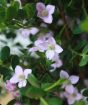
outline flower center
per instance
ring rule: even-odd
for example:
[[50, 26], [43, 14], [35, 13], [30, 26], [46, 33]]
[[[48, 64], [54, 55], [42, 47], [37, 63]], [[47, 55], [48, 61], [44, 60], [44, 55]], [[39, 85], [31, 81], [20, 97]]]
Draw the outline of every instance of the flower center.
[[23, 75], [19, 75], [19, 79], [24, 80], [25, 78], [25, 76]]
[[47, 10], [43, 10], [41, 13], [41, 16], [44, 17], [48, 16], [48, 11]]
[[56, 48], [52, 45], [48, 45], [48, 47], [50, 50], [54, 50]]

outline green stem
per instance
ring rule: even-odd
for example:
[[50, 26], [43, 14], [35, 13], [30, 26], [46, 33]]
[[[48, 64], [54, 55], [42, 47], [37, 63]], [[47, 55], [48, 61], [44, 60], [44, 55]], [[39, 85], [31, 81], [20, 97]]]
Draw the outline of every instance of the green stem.
[[57, 86], [61, 85], [65, 80], [61, 79], [58, 80], [52, 85], [45, 89], [45, 91], [49, 91]]
[[44, 104], [42, 105], [49, 105], [43, 97], [40, 97], [40, 101]]

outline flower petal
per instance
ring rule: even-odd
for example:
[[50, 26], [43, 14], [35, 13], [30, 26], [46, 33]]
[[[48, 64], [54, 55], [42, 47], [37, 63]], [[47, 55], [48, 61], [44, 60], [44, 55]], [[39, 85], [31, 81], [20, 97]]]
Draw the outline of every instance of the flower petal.
[[60, 53], [64, 50], [58, 45], [55, 45], [55, 51], [56, 53]]
[[60, 78], [67, 79], [69, 78], [69, 74], [67, 72], [63, 70], [61, 70], [60, 74]]
[[75, 102], [76, 101], [74, 97], [71, 97], [67, 98], [67, 101], [69, 105], [73, 105]]
[[70, 76], [69, 79], [70, 80], [72, 84], [76, 84], [79, 80], [79, 77], [77, 76]]
[[82, 99], [82, 95], [78, 93], [76, 97], [76, 100], [78, 100]]
[[18, 83], [18, 87], [21, 88], [26, 86], [27, 82], [25, 79], [24, 81], [22, 81]]
[[15, 71], [16, 75], [20, 75], [23, 74], [23, 70], [21, 66], [17, 65], [19, 66], [16, 66]]
[[17, 76], [18, 75], [12, 75], [14, 76], [10, 79], [10, 83], [15, 84], [18, 82], [19, 82], [19, 80]]
[[55, 10], [55, 6], [51, 5], [47, 5], [46, 8], [49, 14], [53, 14]]
[[53, 19], [52, 15], [47, 15], [49, 16], [45, 17], [42, 18], [45, 23], [47, 23], [51, 24], [53, 20]]
[[53, 58], [55, 53], [54, 52], [53, 50], [47, 50], [46, 52], [46, 56], [49, 60], [53, 60], [51, 59]]
[[33, 27], [30, 29], [30, 33], [33, 35], [36, 35], [34, 34], [38, 33], [39, 29], [35, 27]]
[[39, 12], [43, 11], [45, 9], [45, 5], [42, 3], [40, 2], [36, 4], [36, 8], [38, 11]]
[[70, 93], [68, 94], [73, 94], [74, 90], [74, 89], [73, 85], [70, 84], [65, 87], [66, 92]]
[[24, 73], [26, 80], [28, 77], [28, 75], [32, 73], [32, 70], [30, 69], [26, 69], [25, 68]]

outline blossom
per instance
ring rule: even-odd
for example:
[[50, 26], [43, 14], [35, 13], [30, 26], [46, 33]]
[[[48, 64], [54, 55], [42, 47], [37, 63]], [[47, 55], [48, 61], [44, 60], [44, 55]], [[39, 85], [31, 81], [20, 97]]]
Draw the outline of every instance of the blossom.
[[10, 92], [15, 90], [16, 88], [17, 87], [13, 84], [9, 82], [11, 81], [7, 80], [5, 86], [8, 91], [10, 91]]
[[52, 60], [56, 54], [60, 54], [63, 50], [56, 42], [54, 38], [52, 37], [51, 37], [47, 40], [47, 44], [46, 57], [50, 60]]
[[74, 75], [70, 76], [69, 75], [67, 72], [62, 70], [60, 73], [60, 78], [64, 79], [68, 80], [67, 81], [63, 83], [62, 88], [65, 88], [65, 91], [69, 93], [70, 94], [71, 94], [75, 91], [74, 90], [73, 84], [75, 84], [79, 81], [79, 77]]
[[56, 6], [50, 5], [45, 6], [43, 3], [40, 2], [36, 4], [36, 8], [38, 12], [37, 16], [42, 19], [45, 23], [50, 23], [48, 24], [52, 23], [53, 18], [52, 15], [54, 13], [55, 7]]
[[[15, 44], [20, 43], [21, 39], [20, 37], [20, 41], [17, 42], [18, 38], [16, 37], [15, 39], [11, 38], [5, 38], [7, 37], [3, 34], [0, 34], [0, 47], [3, 48], [4, 46], [8, 46], [10, 48], [10, 52], [11, 54], [15, 54], [19, 56], [20, 55], [23, 53], [21, 51], [22, 47], [20, 46], [18, 46]], [[23, 45], [25, 46], [24, 42]], [[26, 39], [26, 41], [27, 41], [27, 40]], [[29, 42], [28, 43], [29, 45]], [[1, 50], [1, 49], [0, 48], [0, 50]]]
[[59, 54], [55, 54], [55, 55], [52, 61], [55, 63], [51, 64], [51, 68], [52, 67], [54, 68], [49, 71], [53, 72], [56, 68], [58, 68], [62, 66], [62, 62], [60, 58], [61, 57], [57, 55]]
[[29, 52], [34, 52], [38, 51], [41, 52], [45, 52], [46, 58], [50, 60], [53, 60], [56, 54], [60, 54], [63, 50], [56, 42], [54, 38], [51, 36], [47, 36], [49, 35], [45, 36], [42, 36], [38, 38], [39, 39], [34, 42], [34, 47], [30, 49], [29, 48]]
[[30, 34], [34, 35], [38, 33], [39, 29], [35, 27], [30, 27], [32, 28], [27, 29], [29, 28], [25, 29], [21, 28], [20, 29], [16, 31], [17, 35], [22, 35], [25, 39], [27, 36], [27, 39]]
[[16, 66], [15, 70], [15, 74], [13, 76], [10, 80], [10, 82], [14, 84], [18, 83], [18, 87], [21, 88], [21, 87], [25, 87], [27, 83], [27, 80], [25, 79], [27, 79], [29, 74], [31, 74], [32, 70], [31, 69], [27, 69], [23, 70], [21, 66], [17, 65], [19, 66]]
[[72, 94], [67, 93], [69, 92], [64, 92], [64, 95], [67, 99], [67, 101], [69, 105], [72, 105], [76, 102], [74, 101], [78, 101], [82, 99], [82, 95], [80, 94], [76, 88], [74, 88], [74, 90]]

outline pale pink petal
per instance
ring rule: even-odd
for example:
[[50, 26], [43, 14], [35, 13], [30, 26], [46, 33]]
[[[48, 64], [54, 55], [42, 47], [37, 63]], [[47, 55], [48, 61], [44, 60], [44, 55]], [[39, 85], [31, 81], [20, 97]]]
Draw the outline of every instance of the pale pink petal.
[[36, 4], [36, 8], [38, 11], [39, 12], [43, 11], [45, 9], [45, 5], [42, 3], [40, 2]]
[[52, 37], [51, 36], [48, 40], [48, 42], [54, 45], [56, 44], [56, 42], [54, 38]]
[[58, 45], [55, 45], [55, 51], [56, 53], [60, 53], [64, 50]]
[[65, 88], [66, 92], [70, 93], [68, 94], [73, 94], [74, 90], [74, 89], [73, 85], [69, 85], [71, 84], [67, 85]]
[[18, 75], [12, 75], [14, 76], [10, 79], [10, 83], [15, 84], [18, 82], [19, 82], [19, 80], [17, 76]]
[[47, 15], [49, 16], [45, 17], [42, 18], [45, 23], [47, 23], [51, 24], [53, 20], [53, 19], [52, 15]]
[[76, 97], [76, 100], [81, 100], [82, 99], [82, 95], [78, 93]]
[[72, 84], [76, 84], [79, 80], [79, 77], [77, 76], [70, 76], [69, 79], [70, 80]]
[[38, 51], [38, 48], [36, 47], [32, 47], [34, 48], [30, 48], [29, 51], [30, 52], [34, 52]]
[[27, 82], [28, 81], [24, 80], [18, 83], [18, 87], [21, 88], [26, 86]]
[[34, 34], [38, 33], [39, 29], [37, 28], [33, 27], [30, 29], [30, 33], [33, 35], [36, 35]]
[[16, 75], [20, 75], [23, 74], [23, 70], [21, 66], [17, 65], [19, 66], [16, 66], [15, 71]]
[[53, 50], [47, 50], [46, 52], [46, 56], [49, 60], [53, 60], [51, 59], [53, 58], [55, 53], [54, 52]]
[[47, 5], [46, 7], [46, 11], [47, 10], [49, 14], [53, 14], [55, 10], [55, 6], [51, 5]]
[[61, 70], [60, 74], [60, 78], [67, 79], [69, 78], [69, 74], [65, 71]]
[[76, 101], [74, 97], [71, 97], [67, 98], [67, 101], [69, 105], [73, 105], [75, 102]]
[[25, 68], [24, 73], [26, 80], [28, 77], [28, 75], [32, 73], [32, 70], [30, 69], [26, 69]]

